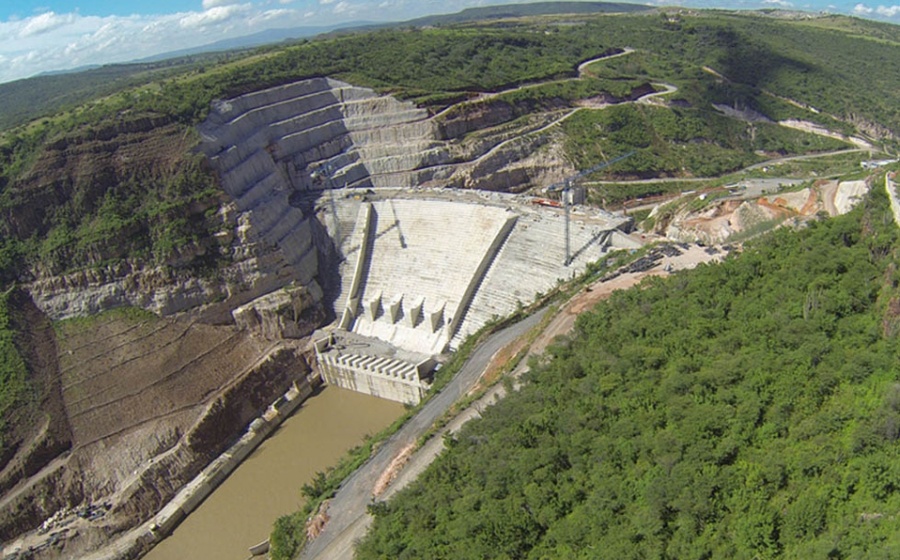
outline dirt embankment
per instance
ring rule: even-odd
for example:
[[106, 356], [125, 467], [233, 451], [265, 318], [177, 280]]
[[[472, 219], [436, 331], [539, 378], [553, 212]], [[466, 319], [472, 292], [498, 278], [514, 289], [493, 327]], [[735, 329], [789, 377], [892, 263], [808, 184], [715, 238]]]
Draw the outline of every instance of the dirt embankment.
[[0, 495], [4, 494], [20, 482], [37, 473], [57, 456], [69, 450], [72, 445], [72, 430], [65, 413], [60, 380], [55, 338], [51, 323], [35, 306], [28, 295], [19, 289], [11, 294], [9, 305], [13, 331], [18, 333], [16, 345], [23, 357], [30, 372], [31, 393], [28, 397], [30, 401], [5, 418], [7, 432], [3, 456], [0, 460]]
[[[201, 324], [186, 317], [164, 319], [111, 314], [81, 322], [64, 323], [54, 331], [46, 317], [32, 305], [28, 316], [31, 354], [42, 357], [29, 363], [36, 375], [56, 390], [55, 402], [48, 396], [46, 441], [68, 445], [45, 445], [37, 471], [11, 480], [11, 486], [0, 501], [0, 538], [6, 545], [0, 556], [34, 549], [33, 558], [74, 558], [107, 545], [116, 535], [150, 518], [188, 481], [239, 436], [250, 422], [297, 380], [305, 379], [310, 370], [297, 344], [267, 342], [245, 330]], [[19, 454], [9, 464], [30, 464]]]
[[800, 223], [806, 220], [813, 219], [821, 213], [833, 216], [848, 212], [869, 188], [865, 181], [844, 182], [820, 180], [811, 187], [795, 191], [749, 199], [743, 199], [738, 196], [727, 197], [713, 202], [699, 210], [691, 210], [691, 199], [685, 199], [681, 207], [666, 215], [658, 217], [653, 231], [676, 241], [690, 242], [698, 241], [709, 244], [727, 243], [777, 226], [782, 223]]

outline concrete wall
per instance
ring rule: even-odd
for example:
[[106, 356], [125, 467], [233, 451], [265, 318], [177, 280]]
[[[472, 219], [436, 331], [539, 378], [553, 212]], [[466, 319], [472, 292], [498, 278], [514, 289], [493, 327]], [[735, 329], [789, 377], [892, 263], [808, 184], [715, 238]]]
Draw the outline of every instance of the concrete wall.
[[361, 232], [356, 239], [359, 244], [357, 253], [356, 264], [353, 271], [351, 283], [347, 291], [345, 305], [340, 323], [340, 328], [348, 330], [351, 326], [359, 306], [359, 294], [362, 283], [366, 260], [368, 256], [368, 247], [370, 243], [373, 210], [371, 204], [366, 203], [362, 206], [356, 230]]
[[205, 500], [252, 451], [274, 431], [313, 391], [313, 386], [305, 379], [302, 384], [296, 385], [277, 401], [281, 406], [276, 408], [273, 404], [262, 417], [256, 419], [249, 425], [246, 433], [230, 448], [216, 459], [178, 493], [154, 518], [150, 526], [150, 534], [154, 540], [160, 540], [172, 532], [179, 523]]
[[317, 345], [318, 364], [320, 372], [326, 383], [378, 397], [413, 405], [418, 403], [424, 397], [429, 385], [420, 379], [420, 370], [427, 369], [426, 364], [413, 364], [390, 358], [352, 354], [340, 354], [324, 350], [319, 353]]

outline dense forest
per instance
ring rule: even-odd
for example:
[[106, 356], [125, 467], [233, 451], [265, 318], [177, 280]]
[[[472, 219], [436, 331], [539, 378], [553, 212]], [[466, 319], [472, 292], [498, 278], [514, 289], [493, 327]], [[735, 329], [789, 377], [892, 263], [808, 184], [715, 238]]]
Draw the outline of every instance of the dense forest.
[[575, 334], [551, 347], [549, 360], [534, 364], [524, 385], [446, 442], [449, 447], [417, 482], [390, 502], [370, 507], [377, 517], [371, 534], [358, 546], [359, 558], [896, 558], [900, 553], [900, 380], [898, 376], [898, 236], [883, 194], [878, 192], [862, 207], [841, 218], [815, 223], [799, 233], [781, 229], [751, 244], [719, 266], [707, 266], [619, 293], [579, 319]]

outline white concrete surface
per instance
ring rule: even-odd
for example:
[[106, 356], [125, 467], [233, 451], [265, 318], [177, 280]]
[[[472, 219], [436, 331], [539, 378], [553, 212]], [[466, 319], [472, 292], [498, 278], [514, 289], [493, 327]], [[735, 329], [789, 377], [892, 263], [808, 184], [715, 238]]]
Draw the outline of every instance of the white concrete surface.
[[[449, 340], [448, 321], [454, 316], [484, 256], [508, 218], [506, 210], [497, 206], [466, 204], [438, 200], [389, 199], [374, 202], [373, 243], [364, 286], [359, 295], [361, 301], [367, 302], [380, 294], [382, 311], [374, 320], [360, 312], [353, 327], [353, 332], [387, 341], [401, 348], [428, 354], [441, 353]], [[444, 311], [444, 323], [436, 332], [421, 312], [413, 327], [404, 319], [416, 310], [442, 307]]]

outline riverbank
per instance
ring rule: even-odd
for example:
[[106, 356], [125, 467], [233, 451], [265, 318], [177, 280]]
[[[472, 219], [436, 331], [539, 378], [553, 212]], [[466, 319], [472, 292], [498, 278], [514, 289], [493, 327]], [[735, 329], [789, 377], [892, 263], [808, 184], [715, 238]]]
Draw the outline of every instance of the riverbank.
[[143, 560], [247, 560], [250, 547], [269, 537], [276, 518], [302, 508], [304, 500], [299, 489], [306, 483], [311, 483], [317, 472], [324, 472], [355, 446], [363, 444], [366, 437], [385, 428], [405, 411], [401, 404], [327, 385], [314, 393], [268, 438], [194, 511], [164, 540], [147, 553]]

